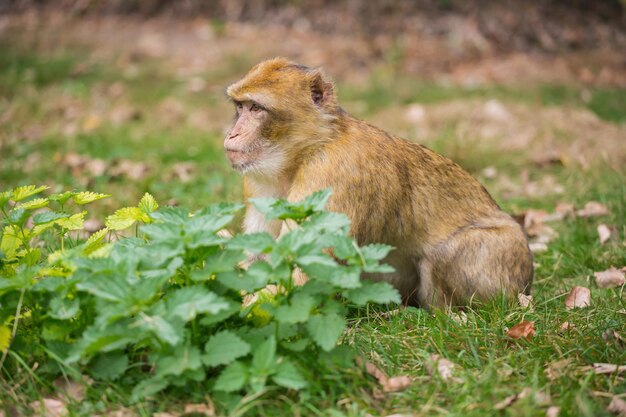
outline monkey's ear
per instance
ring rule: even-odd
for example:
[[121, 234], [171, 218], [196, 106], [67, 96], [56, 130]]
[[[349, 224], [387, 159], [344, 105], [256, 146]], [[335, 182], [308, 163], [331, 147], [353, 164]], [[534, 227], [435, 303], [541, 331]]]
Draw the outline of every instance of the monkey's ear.
[[321, 106], [328, 103], [332, 100], [334, 92], [333, 91], [333, 84], [324, 80], [322, 75], [319, 71], [315, 71], [312, 77], [310, 86], [311, 90], [311, 94], [312, 100], [316, 105]]

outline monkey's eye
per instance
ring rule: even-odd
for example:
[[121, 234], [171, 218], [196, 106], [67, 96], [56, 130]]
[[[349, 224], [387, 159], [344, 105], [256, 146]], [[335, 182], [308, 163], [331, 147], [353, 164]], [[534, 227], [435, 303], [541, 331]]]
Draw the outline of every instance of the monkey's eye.
[[258, 112], [264, 109], [259, 105], [256, 103], [252, 103], [250, 110], [254, 112]]

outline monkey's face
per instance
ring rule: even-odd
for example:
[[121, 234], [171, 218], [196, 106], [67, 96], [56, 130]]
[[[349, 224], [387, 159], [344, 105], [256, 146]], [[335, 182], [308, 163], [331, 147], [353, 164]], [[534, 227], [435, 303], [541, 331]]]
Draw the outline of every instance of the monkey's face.
[[236, 112], [234, 125], [228, 133], [224, 141], [224, 146], [226, 154], [232, 167], [241, 172], [246, 172], [255, 169], [259, 169], [259, 163], [267, 157], [263, 155], [269, 151], [269, 145], [264, 138], [262, 133], [264, 125], [267, 123], [269, 116], [268, 111], [258, 103], [251, 101], [235, 101]]

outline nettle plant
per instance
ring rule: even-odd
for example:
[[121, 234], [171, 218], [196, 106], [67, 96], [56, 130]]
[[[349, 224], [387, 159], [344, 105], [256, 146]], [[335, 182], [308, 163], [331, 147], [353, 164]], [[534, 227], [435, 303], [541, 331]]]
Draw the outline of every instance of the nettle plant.
[[[186, 386], [194, 381], [203, 385], [210, 392], [257, 393], [272, 385], [298, 390], [306, 388], [313, 374], [306, 365], [336, 348], [346, 325], [346, 315], [350, 306], [400, 302], [398, 293], [387, 283], [361, 280], [362, 272], [389, 272], [391, 267], [379, 263], [392, 247], [376, 244], [359, 247], [348, 234], [349, 222], [345, 215], [322, 211], [331, 191], [318, 191], [297, 204], [275, 199], [255, 199], [250, 202], [269, 218], [287, 220], [294, 226], [278, 240], [266, 233], [242, 234], [230, 237], [218, 232], [230, 224], [243, 205], [218, 203], [192, 214], [180, 207], [162, 207], [147, 193], [136, 207], [122, 208], [106, 219], [105, 227], [84, 240], [70, 237], [83, 227], [83, 205], [109, 196], [88, 192], [69, 192], [34, 198], [47, 188], [28, 186], [0, 193], [2, 236], [0, 242], [0, 347], [3, 353], [0, 374], [4, 379], [13, 369], [38, 360], [40, 374], [88, 373], [93, 379], [133, 384], [132, 399], [141, 400], [171, 386]], [[310, 278], [302, 287], [293, 284], [292, 275], [298, 267]]]

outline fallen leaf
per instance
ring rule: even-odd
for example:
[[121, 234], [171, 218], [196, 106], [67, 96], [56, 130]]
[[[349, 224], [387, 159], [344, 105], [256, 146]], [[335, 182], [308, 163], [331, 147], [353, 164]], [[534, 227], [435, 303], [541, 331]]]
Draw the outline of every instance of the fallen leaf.
[[517, 339], [524, 338], [529, 339], [535, 335], [534, 322], [530, 321], [523, 321], [513, 326], [507, 333], [507, 336], [512, 337], [510, 338]]
[[208, 398], [206, 403], [186, 404], [184, 408], [184, 414], [191, 413], [196, 413], [211, 417], [215, 415], [215, 408], [212, 401]]
[[619, 347], [623, 349], [626, 345], [626, 338], [625, 338], [620, 334], [616, 331], [612, 329], [608, 329], [602, 333], [602, 339], [608, 342], [614, 341]]
[[66, 379], [61, 377], [62, 378], [57, 378], [54, 382], [57, 392], [63, 395], [67, 401], [74, 401], [78, 402], [82, 401], [85, 397], [85, 385], [82, 383], [74, 381], [70, 381]]
[[522, 293], [518, 293], [518, 301], [521, 307], [526, 308], [532, 308], [532, 302], [533, 298], [532, 295], [527, 295]]
[[398, 376], [389, 378], [386, 374], [372, 363], [367, 361], [365, 362], [359, 357], [357, 357], [357, 363], [360, 367], [364, 365], [367, 373], [377, 379], [377, 380], [382, 387], [384, 392], [394, 392], [406, 389], [411, 383], [410, 377], [406, 376]]
[[626, 283], [626, 275], [623, 269], [619, 269], [612, 267], [604, 271], [594, 273], [596, 280], [597, 285], [601, 288], [612, 288], [620, 286]]
[[585, 204], [584, 208], [577, 211], [576, 214], [579, 217], [592, 217], [608, 215], [610, 212], [608, 208], [600, 203], [594, 201], [590, 201]]
[[544, 371], [548, 379], [552, 381], [568, 375], [568, 370], [571, 365], [571, 358], [566, 358], [561, 360], [550, 363]]
[[384, 392], [394, 392], [401, 391], [407, 388], [411, 383], [411, 377], [404, 375], [402, 376], [398, 376], [389, 378], [382, 384]]
[[560, 329], [562, 331], [574, 330], [575, 326], [574, 324], [567, 321], [561, 324]]
[[456, 323], [460, 325], [466, 325], [468, 320], [467, 315], [464, 311], [460, 311], [459, 313], [451, 313], [451, 317]]
[[33, 409], [34, 416], [49, 417], [61, 417], [65, 416], [69, 414], [65, 403], [57, 399], [49, 398], [46, 398], [30, 403], [30, 408]]
[[626, 365], [620, 365], [605, 363], [594, 363], [590, 366], [588, 366], [581, 368], [586, 371], [592, 370], [595, 374], [611, 374], [615, 373], [619, 374], [625, 372], [626, 372]]
[[482, 176], [487, 179], [493, 179], [497, 177], [498, 172], [496, 168], [492, 166], [488, 166], [481, 170], [481, 172]]
[[432, 377], [436, 373], [445, 381], [451, 380], [453, 376], [453, 370], [456, 365], [454, 363], [447, 359], [435, 354], [431, 354], [426, 364], [428, 372]]
[[529, 249], [530, 249], [532, 253], [539, 253], [544, 252], [548, 250], [546, 243], [540, 242], [533, 242], [529, 243]]
[[93, 114], [89, 114], [85, 119], [82, 126], [84, 132], [89, 132], [97, 128], [101, 125], [102, 121], [101, 117], [97, 115]]
[[565, 301], [566, 309], [569, 310], [575, 308], [582, 308], [590, 306], [590, 296], [591, 298], [590, 290], [585, 287], [577, 286], [572, 288], [567, 296]]
[[494, 405], [494, 409], [497, 410], [501, 410], [508, 407], [518, 400], [527, 397], [532, 391], [530, 388], [526, 387], [520, 393], [512, 395], [508, 397]]
[[560, 407], [556, 406], [551, 406], [547, 409], [546, 414], [546, 416], [544, 417], [558, 417], [560, 412]]
[[623, 400], [616, 396], [614, 396], [611, 401], [606, 410], [617, 415], [621, 417], [626, 417], [626, 401]]
[[569, 203], [559, 202], [555, 207], [555, 213], [559, 215], [562, 219], [568, 217], [573, 217], [575, 214], [575, 210], [574, 205]]
[[600, 244], [603, 244], [608, 241], [611, 237], [612, 233], [611, 229], [605, 224], [601, 224], [597, 226], [597, 231], [599, 236]]

